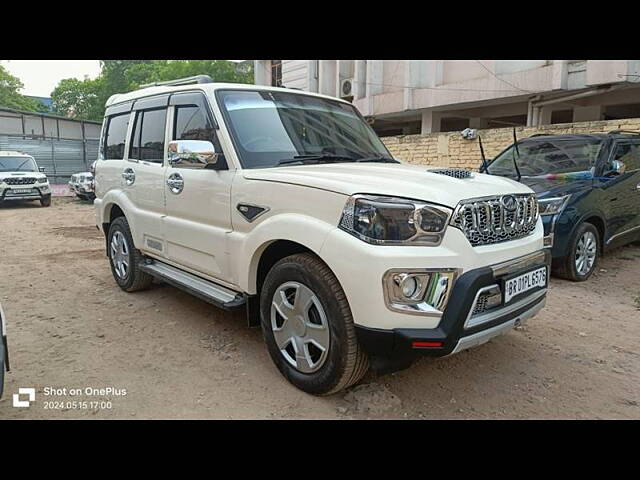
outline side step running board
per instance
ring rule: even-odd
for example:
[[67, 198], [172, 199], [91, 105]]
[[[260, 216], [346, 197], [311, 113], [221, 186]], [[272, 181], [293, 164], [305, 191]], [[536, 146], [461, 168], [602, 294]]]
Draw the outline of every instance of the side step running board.
[[140, 269], [149, 274], [189, 293], [207, 302], [224, 309], [231, 309], [242, 306], [246, 303], [246, 299], [245, 295], [218, 284], [204, 279], [175, 267], [159, 261], [146, 258], [144, 263], [140, 264]]

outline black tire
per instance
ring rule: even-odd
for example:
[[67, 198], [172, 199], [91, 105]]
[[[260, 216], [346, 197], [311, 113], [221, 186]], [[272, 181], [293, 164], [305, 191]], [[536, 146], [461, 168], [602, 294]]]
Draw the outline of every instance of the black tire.
[[[302, 253], [287, 257], [277, 262], [267, 274], [260, 293], [261, 324], [265, 340], [272, 359], [284, 377], [301, 390], [316, 395], [326, 395], [335, 393], [356, 383], [364, 376], [369, 367], [368, 357], [358, 342], [352, 316], [346, 296], [336, 277], [327, 266], [316, 256], [310, 253]], [[304, 373], [292, 366], [284, 357], [277, 345], [271, 325], [271, 309], [272, 299], [277, 289], [286, 282], [297, 282], [311, 289], [320, 302], [326, 315], [330, 339], [329, 347], [323, 364], [319, 369], [311, 373]]]
[[79, 198], [81, 200], [87, 200], [86, 196], [81, 194], [76, 194], [77, 198]]
[[49, 196], [45, 196], [40, 199], [40, 203], [42, 207], [49, 207], [51, 204], [51, 195], [47, 195]]
[[[116, 218], [111, 224], [109, 229], [107, 242], [108, 254], [111, 269], [113, 276], [120, 288], [128, 292], [133, 292], [146, 289], [151, 285], [153, 278], [152, 276], [140, 270], [139, 266], [142, 262], [144, 258], [140, 251], [135, 248], [133, 240], [128, 223], [125, 217], [120, 216]], [[112, 254], [111, 244], [114, 236], [118, 232], [125, 237], [129, 259], [129, 265], [125, 275], [121, 277], [116, 271]]]
[[[576, 282], [586, 281], [591, 276], [598, 266], [602, 248], [600, 235], [596, 227], [592, 224], [587, 222], [583, 222], [576, 229], [571, 239], [568, 254], [557, 266], [554, 272], [557, 276]], [[578, 245], [581, 238], [586, 232], [590, 232], [594, 235], [596, 243], [595, 258], [593, 265], [586, 273], [581, 273], [577, 271], [576, 262], [576, 253], [578, 249]]]

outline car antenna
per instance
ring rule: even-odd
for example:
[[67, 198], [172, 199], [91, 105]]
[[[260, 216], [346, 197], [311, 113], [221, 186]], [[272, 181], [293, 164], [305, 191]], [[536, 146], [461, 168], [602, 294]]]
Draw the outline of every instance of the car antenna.
[[483, 164], [482, 168], [486, 174], [491, 174], [488, 170], [488, 164], [485, 155], [482, 143], [481, 137], [482, 136], [478, 135], [478, 139], [482, 160]]
[[514, 146], [515, 146], [514, 150], [512, 150], [514, 166], [518, 177], [517, 180], [520, 181], [522, 176], [521, 175], [516, 159], [515, 152], [517, 152], [519, 158], [520, 155], [517, 141], [516, 130], [515, 126], [514, 125], [513, 130]]

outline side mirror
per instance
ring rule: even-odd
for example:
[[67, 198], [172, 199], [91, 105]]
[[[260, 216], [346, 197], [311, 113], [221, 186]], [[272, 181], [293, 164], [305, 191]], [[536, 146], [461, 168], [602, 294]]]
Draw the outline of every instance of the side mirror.
[[44, 173], [45, 171], [45, 167], [40, 167], [42, 166], [38, 167], [39, 172]]
[[616, 160], [611, 161], [605, 174], [605, 176], [610, 177], [617, 176], [626, 172], [626, 165], [622, 161]]
[[94, 161], [90, 166], [90, 170], [91, 174], [95, 176], [95, 170], [97, 161]]
[[175, 140], [168, 143], [168, 159], [169, 163], [172, 167], [183, 168], [210, 168], [217, 165], [220, 154], [215, 152], [215, 148], [211, 142], [198, 140]]

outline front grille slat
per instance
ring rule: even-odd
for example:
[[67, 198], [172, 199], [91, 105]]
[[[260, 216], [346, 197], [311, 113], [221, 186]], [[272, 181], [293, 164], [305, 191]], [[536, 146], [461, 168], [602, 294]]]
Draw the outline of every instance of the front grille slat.
[[[460, 229], [465, 235], [473, 246], [492, 244], [521, 238], [532, 233], [536, 226], [538, 218], [538, 206], [535, 194], [515, 194], [513, 195], [495, 196], [477, 199], [465, 200], [459, 203], [451, 220], [451, 225]], [[512, 206], [509, 210], [505, 205]]]
[[5, 178], [4, 182], [8, 185], [28, 185], [36, 183], [36, 179], [31, 177], [11, 177], [9, 178]]

